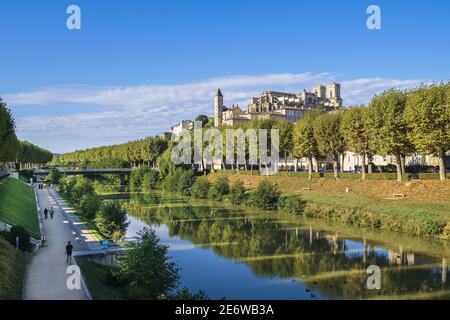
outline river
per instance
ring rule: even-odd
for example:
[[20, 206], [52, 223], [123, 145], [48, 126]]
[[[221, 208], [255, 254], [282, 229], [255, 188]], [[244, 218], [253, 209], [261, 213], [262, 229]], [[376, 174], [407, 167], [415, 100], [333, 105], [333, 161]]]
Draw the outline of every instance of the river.
[[[168, 247], [169, 256], [181, 267], [181, 283], [192, 291], [203, 289], [213, 299], [435, 299], [450, 299], [448, 264], [450, 256], [450, 242], [426, 239], [326, 222], [321, 220], [312, 220], [290, 215], [231, 206], [216, 202], [191, 200], [176, 195], [157, 192], [144, 194], [134, 194], [122, 197], [130, 222], [126, 237], [134, 237], [143, 227], [151, 227]], [[368, 268], [376, 273], [367, 273]]]

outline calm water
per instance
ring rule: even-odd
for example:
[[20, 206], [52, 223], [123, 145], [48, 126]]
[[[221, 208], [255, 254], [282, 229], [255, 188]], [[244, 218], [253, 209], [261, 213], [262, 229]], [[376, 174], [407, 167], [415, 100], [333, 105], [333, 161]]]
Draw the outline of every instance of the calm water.
[[[131, 223], [126, 234], [130, 238], [147, 225], [155, 229], [162, 242], [169, 246], [169, 254], [181, 268], [181, 283], [193, 291], [204, 289], [211, 298], [242, 299], [362, 299], [372, 298], [450, 299], [450, 290], [447, 262], [450, 257], [450, 242], [425, 240], [396, 234], [357, 229], [344, 225], [335, 225], [322, 221], [304, 219], [297, 217], [224, 206], [206, 201], [191, 201], [172, 195], [154, 193], [150, 194], [134, 194], [125, 204]], [[366, 267], [377, 264], [381, 270], [381, 290], [368, 290]]]

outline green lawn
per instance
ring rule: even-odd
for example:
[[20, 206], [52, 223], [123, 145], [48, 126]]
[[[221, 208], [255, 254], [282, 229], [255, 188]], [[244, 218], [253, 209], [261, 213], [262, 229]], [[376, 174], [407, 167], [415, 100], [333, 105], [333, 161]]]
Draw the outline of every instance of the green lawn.
[[11, 225], [20, 225], [26, 228], [34, 238], [40, 239], [40, 231], [34, 192], [33, 188], [20, 181], [10, 178], [8, 178], [0, 181], [0, 219]]
[[26, 265], [26, 260], [25, 256], [6, 241], [0, 237], [0, 300], [16, 300], [21, 299], [22, 289], [22, 285], [25, 273]]
[[403, 216], [406, 218], [414, 218], [422, 220], [427, 219], [431, 219], [436, 221], [445, 222], [450, 220], [450, 204], [445, 202], [424, 202], [420, 203], [416, 201], [412, 201], [407, 199], [396, 200], [378, 199], [368, 196], [347, 194], [343, 195], [329, 194], [321, 194], [312, 192], [301, 195], [303, 199], [319, 204], [327, 205], [331, 205], [336, 207], [358, 209], [364, 211], [388, 215]]
[[77, 257], [76, 259], [77, 263], [81, 270], [82, 275], [91, 294], [94, 300], [125, 300], [125, 293], [122, 288], [114, 287], [109, 279], [111, 278], [110, 274], [111, 274], [112, 267], [103, 266], [90, 261], [88, 257]]

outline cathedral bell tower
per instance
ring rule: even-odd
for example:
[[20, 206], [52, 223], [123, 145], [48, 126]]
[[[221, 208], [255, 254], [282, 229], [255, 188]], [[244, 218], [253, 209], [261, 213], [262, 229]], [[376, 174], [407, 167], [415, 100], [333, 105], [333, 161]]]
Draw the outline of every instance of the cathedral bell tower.
[[214, 99], [214, 126], [217, 127], [221, 125], [222, 123], [223, 103], [223, 96], [219, 88]]

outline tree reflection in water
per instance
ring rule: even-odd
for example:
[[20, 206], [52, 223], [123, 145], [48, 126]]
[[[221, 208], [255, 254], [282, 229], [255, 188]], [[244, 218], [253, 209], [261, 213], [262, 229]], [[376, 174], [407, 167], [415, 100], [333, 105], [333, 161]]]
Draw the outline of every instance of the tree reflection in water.
[[[449, 284], [447, 279], [448, 265], [446, 256], [432, 255], [404, 250], [401, 245], [371, 239], [367, 237], [350, 239], [340, 236], [338, 229], [324, 231], [313, 224], [308, 225], [301, 218], [281, 216], [272, 212], [259, 212], [233, 207], [229, 207], [206, 201], [192, 201], [174, 195], [154, 192], [146, 194], [133, 194], [129, 202], [124, 205], [129, 214], [139, 218], [149, 225], [166, 225], [171, 237], [177, 236], [198, 246], [209, 247], [215, 254], [247, 265], [257, 277], [278, 277], [302, 282], [325, 296], [332, 298], [356, 299], [379, 298], [450, 298]], [[366, 268], [371, 265], [378, 265], [381, 269], [381, 290], [369, 290], [366, 283], [367, 277]]]

